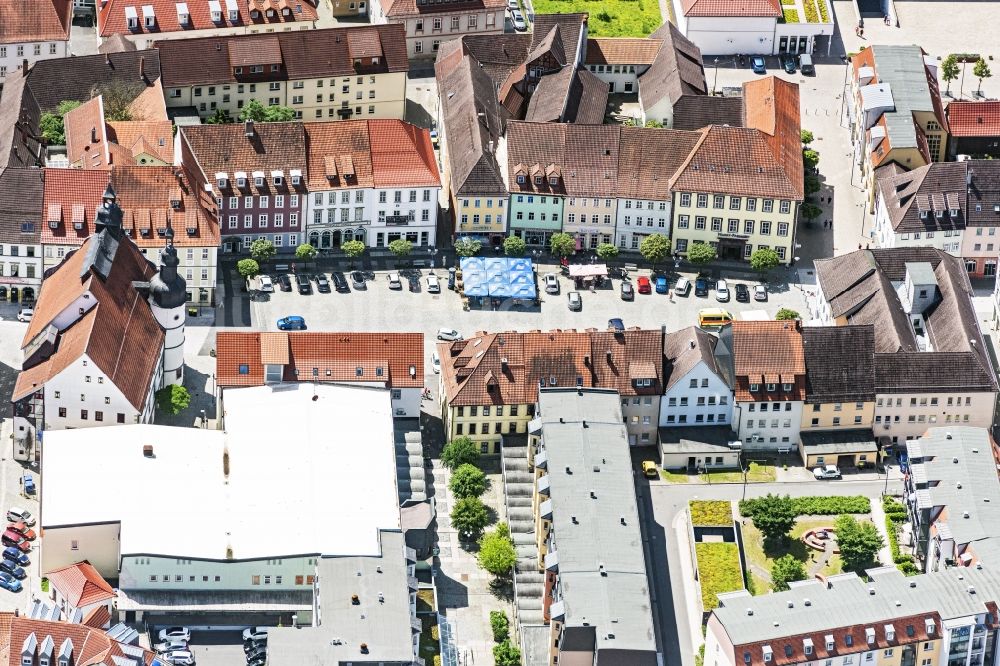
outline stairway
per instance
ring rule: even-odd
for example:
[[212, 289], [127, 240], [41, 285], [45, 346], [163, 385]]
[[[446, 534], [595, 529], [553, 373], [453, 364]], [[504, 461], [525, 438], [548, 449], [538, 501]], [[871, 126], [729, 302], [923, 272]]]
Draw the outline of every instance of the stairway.
[[521, 445], [511, 445], [505, 441], [502, 451], [502, 462], [508, 521], [517, 554], [514, 579], [516, 617], [521, 625], [543, 625], [542, 597], [544, 593], [544, 575], [539, 569], [538, 565], [532, 505], [534, 477], [527, 460], [528, 451], [526, 443]]

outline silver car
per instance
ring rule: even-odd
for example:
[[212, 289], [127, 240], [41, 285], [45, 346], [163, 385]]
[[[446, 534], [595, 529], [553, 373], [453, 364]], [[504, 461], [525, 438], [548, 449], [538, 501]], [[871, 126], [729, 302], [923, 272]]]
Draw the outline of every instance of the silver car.
[[582, 311], [582, 301], [580, 293], [576, 291], [572, 291], [567, 294], [568, 298], [568, 302], [567, 302], [569, 310], [574, 311]]
[[553, 273], [546, 273], [543, 277], [545, 292], [549, 294], [559, 294], [559, 284], [557, 276]]
[[514, 29], [518, 31], [522, 32], [527, 30], [527, 26], [523, 16], [519, 10], [513, 10], [511, 13], [511, 18]]
[[730, 299], [730, 293], [727, 282], [723, 279], [719, 279], [716, 284], [716, 300], [719, 302], [728, 302]]
[[433, 273], [428, 275], [426, 279], [427, 283], [427, 289], [428, 293], [440, 293], [440, 283], [439, 278]]

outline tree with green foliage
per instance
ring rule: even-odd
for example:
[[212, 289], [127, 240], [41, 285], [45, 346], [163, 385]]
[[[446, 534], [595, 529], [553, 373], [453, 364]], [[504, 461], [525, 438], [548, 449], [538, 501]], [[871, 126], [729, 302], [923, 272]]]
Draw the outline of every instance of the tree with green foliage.
[[804, 167], [806, 171], [812, 171], [817, 167], [819, 160], [819, 153], [812, 149], [806, 149], [802, 151]]
[[803, 202], [799, 208], [799, 214], [802, 218], [810, 221], [815, 219], [822, 215], [822, 209], [817, 205], [810, 202]]
[[550, 239], [550, 250], [553, 255], [563, 258], [574, 254], [576, 247], [576, 242], [574, 238], [571, 234], [560, 232], [552, 235]]
[[265, 106], [257, 100], [249, 100], [240, 111], [239, 120], [243, 122], [250, 120], [254, 122], [284, 122], [294, 120], [295, 116], [294, 110], [288, 107], [282, 106]]
[[597, 246], [596, 251], [597, 256], [605, 260], [610, 260], [616, 258], [619, 254], [619, 248], [611, 243], [602, 243]]
[[526, 251], [526, 244], [524, 240], [519, 237], [511, 235], [504, 239], [503, 244], [504, 253], [508, 256], [513, 257], [523, 257]]
[[160, 411], [173, 415], [187, 409], [190, 404], [191, 397], [187, 388], [179, 384], [166, 386], [155, 393], [155, 398], [157, 407]]
[[821, 189], [821, 183], [818, 177], [814, 174], [809, 173], [804, 177], [804, 192], [806, 196], [816, 193]]
[[142, 114], [137, 112], [132, 106], [133, 102], [147, 89], [144, 82], [136, 80], [115, 79], [107, 82], [94, 85], [91, 90], [91, 97], [101, 96], [105, 120], [110, 121], [136, 121], [145, 120]]
[[786, 321], [800, 319], [800, 314], [796, 311], [788, 308], [780, 308], [775, 317], [776, 321]]
[[772, 590], [775, 592], [785, 591], [789, 589], [789, 582], [805, 580], [807, 577], [807, 573], [803, 563], [790, 554], [787, 554], [774, 561], [771, 570]]
[[260, 268], [259, 264], [256, 260], [249, 258], [238, 260], [237, 265], [237, 269], [242, 278], [248, 280], [257, 276], [260, 272]]
[[793, 502], [788, 495], [782, 496], [769, 493], [758, 500], [750, 517], [755, 527], [768, 539], [781, 542], [786, 538], [787, 534], [793, 527], [797, 516]]
[[268, 261], [274, 257], [276, 253], [276, 249], [273, 243], [269, 240], [261, 238], [256, 240], [251, 243], [250, 250], [251, 256], [260, 263]]
[[815, 137], [813, 133], [809, 130], [801, 129], [800, 132], [800, 140], [803, 145], [807, 146], [813, 142]]
[[646, 121], [644, 126], [647, 128], [663, 128], [663, 124], [661, 121], [650, 119]]
[[449, 481], [449, 487], [451, 491], [456, 498], [472, 497], [480, 497], [485, 491], [487, 487], [487, 480], [485, 475], [479, 468], [472, 464], [468, 463], [463, 463], [454, 470]]
[[849, 514], [844, 514], [838, 517], [834, 525], [837, 543], [845, 569], [857, 571], [862, 569], [876, 560], [878, 551], [885, 545], [883, 538], [874, 524], [868, 521], [859, 521]]
[[950, 83], [959, 77], [960, 70], [956, 54], [950, 54], [942, 61], [941, 68], [941, 78], [947, 83], [946, 95], [950, 96]]
[[493, 646], [493, 652], [494, 659], [496, 666], [520, 666], [521, 662], [521, 654], [519, 648], [515, 647], [509, 639]]
[[500, 523], [494, 530], [484, 535], [479, 541], [480, 550], [476, 556], [480, 567], [497, 577], [505, 578], [510, 575], [516, 562], [516, 551], [506, 523]]
[[352, 260], [357, 258], [364, 254], [366, 247], [363, 241], [354, 240], [343, 242], [340, 249]]
[[315, 247], [308, 243], [304, 243], [297, 246], [295, 253], [296, 258], [303, 261], [310, 261], [316, 258], [318, 251]]
[[444, 448], [441, 455], [441, 460], [445, 467], [454, 470], [466, 463], [477, 467], [481, 455], [479, 446], [467, 436], [459, 436], [449, 442]]
[[39, 120], [39, 126], [42, 137], [46, 140], [49, 145], [65, 145], [66, 140], [65, 135], [64, 121], [63, 119], [66, 113], [80, 106], [80, 102], [73, 100], [64, 100], [57, 105], [55, 111], [46, 112], [42, 114]]
[[706, 264], [717, 259], [717, 253], [715, 248], [707, 243], [696, 242], [689, 245], [688, 250], [687, 257], [690, 262], [699, 265]]
[[490, 612], [490, 623], [493, 636], [495, 642], [500, 643], [509, 638], [509, 619], [504, 611], [495, 610]]
[[992, 78], [992, 73], [990, 67], [984, 59], [980, 57], [974, 66], [973, 75], [976, 76], [979, 82], [977, 93], [982, 94], [981, 87], [983, 79]]
[[486, 507], [479, 498], [470, 497], [457, 500], [454, 505], [450, 515], [452, 527], [459, 532], [460, 537], [474, 538], [481, 534], [483, 530], [489, 522], [489, 513]]
[[456, 253], [459, 257], [471, 257], [477, 255], [480, 251], [482, 247], [481, 241], [467, 237], [461, 237], [455, 241], [454, 246]]
[[233, 119], [229, 114], [227, 110], [221, 109], [217, 109], [209, 118], [205, 120], [205, 124], [228, 124], [233, 123]]
[[750, 261], [751, 267], [756, 271], [763, 273], [768, 271], [774, 268], [780, 264], [780, 259], [776, 251], [770, 248], [759, 248], [751, 254]]
[[670, 257], [671, 247], [671, 243], [669, 238], [662, 234], [655, 233], [647, 236], [640, 243], [639, 250], [642, 257], [648, 261], [655, 268], [656, 265], [665, 261]]
[[396, 257], [401, 258], [409, 256], [412, 252], [413, 248], [413, 244], [409, 241], [405, 239], [398, 239], [389, 243], [388, 248]]

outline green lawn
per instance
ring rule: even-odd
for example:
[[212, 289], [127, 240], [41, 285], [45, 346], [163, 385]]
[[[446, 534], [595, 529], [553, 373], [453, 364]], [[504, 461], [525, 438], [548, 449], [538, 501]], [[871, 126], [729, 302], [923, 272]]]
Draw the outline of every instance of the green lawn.
[[726, 501], [693, 500], [689, 502], [692, 524], [699, 526], [731, 526], [733, 522], [731, 502]]
[[744, 585], [737, 544], [733, 543], [712, 542], [708, 543], [696, 543], [695, 547], [701, 586], [703, 609], [708, 610], [718, 607], [717, 594], [744, 589]]
[[[747, 481], [752, 483], [759, 482], [772, 482], [776, 480], [776, 474], [775, 467], [771, 465], [764, 465], [757, 463], [751, 462], [747, 474]], [[705, 482], [720, 483], [739, 483], [743, 482], [743, 473], [739, 471], [732, 471], [730, 472], [709, 472], [700, 475]]]
[[537, 14], [562, 13], [589, 13], [588, 36], [595, 37], [645, 37], [657, 29], [663, 23], [657, 0], [536, 0], [533, 5]]
[[[765, 550], [763, 537], [750, 520], [743, 526], [744, 552], [752, 572], [755, 565], [769, 572], [775, 560], [787, 554], [791, 554], [797, 559], [804, 563], [807, 573], [811, 573], [812, 569], [822, 556], [820, 552], [809, 548], [799, 538], [808, 530], [820, 527], [832, 527], [836, 516], [811, 516], [798, 519], [785, 543], [778, 546], [769, 545]], [[839, 555], [833, 555], [818, 573], [827, 576], [843, 572]], [[753, 572], [756, 594], [763, 594], [771, 591], [771, 584]]]
[[664, 480], [670, 483], [689, 483], [689, 478], [687, 474], [683, 473], [672, 472], [667, 470], [661, 470], [661, 475]]

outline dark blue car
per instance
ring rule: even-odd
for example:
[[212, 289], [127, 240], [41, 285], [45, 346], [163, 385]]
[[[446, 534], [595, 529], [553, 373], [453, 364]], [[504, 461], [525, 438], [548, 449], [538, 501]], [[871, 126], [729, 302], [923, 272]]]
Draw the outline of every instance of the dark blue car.
[[655, 277], [655, 289], [657, 293], [662, 294], [666, 294], [668, 291], [668, 283], [667, 278], [662, 276]]
[[760, 56], [755, 56], [751, 58], [751, 63], [752, 71], [756, 74], [766, 74], [766, 67], [764, 58]]
[[4, 560], [9, 560], [14, 562], [23, 567], [30, 565], [30, 559], [26, 554], [22, 553], [15, 547], [6, 547], [0, 556]]
[[292, 316], [288, 316], [277, 320], [277, 328], [282, 331], [295, 330], [306, 330], [306, 324], [304, 318], [300, 316], [294, 315]]
[[8, 573], [0, 572], [0, 587], [16, 593], [22, 591], [22, 586], [21, 582]]
[[0, 570], [7, 573], [20, 580], [25, 578], [26, 574], [23, 568], [17, 565], [16, 563], [9, 560], [2, 560], [0, 563]]

